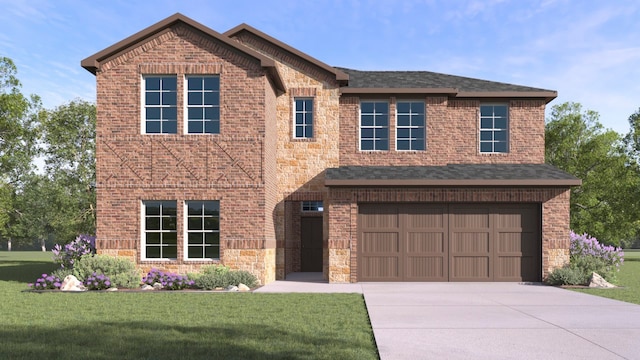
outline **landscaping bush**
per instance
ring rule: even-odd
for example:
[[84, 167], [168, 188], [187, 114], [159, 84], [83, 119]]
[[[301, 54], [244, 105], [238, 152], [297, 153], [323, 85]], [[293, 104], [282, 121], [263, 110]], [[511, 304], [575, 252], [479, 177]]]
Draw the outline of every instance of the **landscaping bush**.
[[216, 264], [212, 265], [207, 265], [200, 268], [200, 272], [194, 273], [188, 273], [188, 278], [191, 280], [195, 281], [201, 276], [204, 274], [208, 274], [221, 275], [230, 271], [230, 268], [227, 266]]
[[72, 268], [60, 268], [51, 272], [51, 275], [54, 276], [58, 277], [58, 278], [63, 280], [69, 275], [74, 275], [73, 270]]
[[156, 282], [162, 284], [164, 290], [180, 290], [194, 286], [194, 281], [189, 279], [187, 276], [184, 276], [173, 273], [165, 272], [154, 268], [142, 279], [142, 283], [153, 286]]
[[39, 290], [58, 289], [61, 287], [61, 280], [57, 276], [45, 274], [42, 274], [40, 278], [37, 279], [35, 283], [27, 284], [35, 290]]
[[570, 263], [565, 267], [554, 270], [548, 277], [547, 282], [553, 285], [587, 285], [593, 272], [595, 272], [602, 276], [607, 281], [614, 283], [616, 279], [616, 275], [624, 261], [624, 254], [621, 249], [601, 244], [597, 239], [586, 234], [579, 235], [571, 231], [570, 234]]
[[227, 271], [223, 272], [216, 272], [202, 273], [195, 281], [195, 285], [199, 288], [210, 290], [218, 288], [225, 288], [229, 286], [236, 286], [242, 283], [251, 288], [256, 286], [258, 282], [257, 278], [252, 274], [246, 271]]
[[585, 273], [579, 268], [569, 265], [562, 268], [558, 268], [552, 271], [549, 275], [547, 279], [547, 283], [551, 285], [583, 285], [589, 279], [585, 279]]
[[111, 287], [111, 283], [110, 278], [102, 274], [94, 273], [83, 281], [84, 286], [89, 290], [103, 290], [107, 289]]
[[128, 288], [134, 288], [140, 286], [140, 274], [133, 263], [129, 260], [124, 258], [120, 258], [104, 255], [85, 255], [75, 262], [73, 269], [73, 273], [79, 280], [84, 281], [94, 274], [102, 274], [110, 278], [112, 286]]
[[53, 254], [53, 261], [61, 265], [62, 268], [72, 268], [75, 262], [85, 255], [95, 254], [96, 250], [95, 245], [95, 236], [81, 234], [73, 241], [63, 246], [56, 244], [52, 250]]

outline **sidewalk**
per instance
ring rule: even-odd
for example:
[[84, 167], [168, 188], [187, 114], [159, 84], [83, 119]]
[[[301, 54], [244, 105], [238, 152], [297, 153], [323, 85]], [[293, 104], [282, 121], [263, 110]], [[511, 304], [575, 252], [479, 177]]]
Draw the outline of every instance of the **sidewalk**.
[[254, 290], [254, 292], [271, 293], [358, 293], [362, 294], [362, 285], [359, 283], [337, 284], [330, 284], [322, 278], [322, 273], [319, 272], [315, 273], [294, 273], [288, 274], [286, 280], [278, 280]]

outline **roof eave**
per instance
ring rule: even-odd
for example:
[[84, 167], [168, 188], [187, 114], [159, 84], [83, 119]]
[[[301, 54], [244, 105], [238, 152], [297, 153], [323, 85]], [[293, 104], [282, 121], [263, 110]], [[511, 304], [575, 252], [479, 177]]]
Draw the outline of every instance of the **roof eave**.
[[558, 96], [557, 91], [460, 91], [456, 97], [461, 98], [543, 98], [548, 103], [554, 99]]
[[349, 75], [344, 72], [329, 65], [315, 58], [292, 47], [281, 41], [276, 39], [265, 33], [245, 23], [239, 25], [221, 34], [230, 38], [231, 38], [244, 31], [246, 31], [290, 53], [305, 60], [326, 71], [335, 75], [336, 81], [341, 82], [347, 82], [349, 79]]
[[340, 87], [340, 93], [345, 94], [441, 94], [451, 96], [456, 96], [458, 93], [458, 89], [454, 88], [364, 88]]
[[113, 45], [81, 61], [81, 66], [90, 72], [95, 75], [104, 60], [108, 59], [119, 53], [144, 41], [163, 31], [178, 22], [182, 22], [209, 36], [214, 38], [224, 44], [260, 61], [261, 66], [267, 68], [267, 71], [273, 78], [275, 86], [281, 91], [285, 90], [283, 82], [275, 68], [275, 61], [227, 37], [220, 34], [206, 26], [179, 13], [177, 13], [169, 17], [136, 33]]
[[523, 186], [546, 187], [563, 187], [578, 186], [582, 184], [581, 179], [325, 179], [325, 186], [332, 187], [382, 186], [444, 186], [448, 187], [453, 186]]

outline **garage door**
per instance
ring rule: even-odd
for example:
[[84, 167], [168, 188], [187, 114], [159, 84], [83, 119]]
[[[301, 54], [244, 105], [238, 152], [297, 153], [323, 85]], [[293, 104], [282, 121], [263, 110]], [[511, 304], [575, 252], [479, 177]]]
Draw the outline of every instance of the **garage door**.
[[541, 256], [540, 211], [538, 204], [474, 204], [470, 205], [434, 204], [361, 204], [359, 208], [358, 227], [358, 281], [541, 281]]

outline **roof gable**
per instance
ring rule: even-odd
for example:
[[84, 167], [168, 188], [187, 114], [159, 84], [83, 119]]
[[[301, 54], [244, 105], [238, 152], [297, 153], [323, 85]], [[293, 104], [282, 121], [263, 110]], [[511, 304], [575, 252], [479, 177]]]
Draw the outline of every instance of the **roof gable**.
[[265, 68], [273, 81], [276, 88], [281, 91], [285, 91], [284, 85], [278, 73], [273, 60], [193, 20], [179, 13], [177, 13], [147, 28], [142, 30], [111, 46], [86, 58], [81, 61], [81, 66], [95, 75], [102, 65], [109, 60], [125, 51], [142, 43], [158, 35], [178, 23], [182, 23], [206, 35], [231, 48], [259, 61], [260, 65]]
[[245, 23], [243, 23], [223, 33], [223, 35], [232, 38], [237, 36], [243, 32], [247, 32], [299, 58], [309, 63], [334, 75], [337, 81], [346, 83], [349, 79], [349, 75], [337, 68], [331, 66], [315, 58], [292, 47], [256, 29]]

